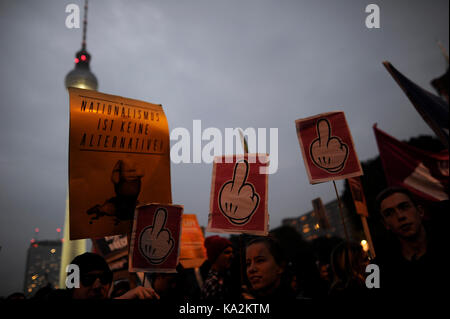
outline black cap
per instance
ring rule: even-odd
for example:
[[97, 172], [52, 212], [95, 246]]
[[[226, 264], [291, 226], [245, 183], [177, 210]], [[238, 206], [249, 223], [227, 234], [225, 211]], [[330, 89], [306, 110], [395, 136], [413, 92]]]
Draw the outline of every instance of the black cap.
[[88, 273], [92, 271], [102, 271], [111, 272], [111, 271], [107, 263], [103, 257], [97, 254], [89, 252], [87, 252], [78, 256], [77, 256], [72, 260], [71, 264], [77, 264], [80, 269], [80, 274], [84, 274]]

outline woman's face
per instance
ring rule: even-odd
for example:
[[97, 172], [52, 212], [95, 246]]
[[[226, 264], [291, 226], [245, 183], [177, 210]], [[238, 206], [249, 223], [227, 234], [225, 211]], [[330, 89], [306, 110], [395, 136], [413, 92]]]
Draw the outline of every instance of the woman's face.
[[277, 264], [265, 243], [256, 243], [247, 247], [246, 252], [246, 262], [247, 276], [254, 290], [261, 292], [270, 292], [279, 287], [281, 275], [283, 271], [283, 268]]

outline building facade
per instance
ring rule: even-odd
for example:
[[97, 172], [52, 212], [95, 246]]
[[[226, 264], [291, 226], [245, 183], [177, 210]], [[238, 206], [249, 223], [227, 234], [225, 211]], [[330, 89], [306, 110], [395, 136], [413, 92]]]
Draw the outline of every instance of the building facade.
[[36, 241], [31, 243], [28, 249], [24, 285], [24, 293], [27, 298], [33, 296], [39, 289], [48, 285], [49, 284], [54, 288], [59, 288], [59, 278], [61, 258], [62, 244], [60, 240], [49, 240], [47, 241]]
[[[317, 209], [309, 212], [299, 217], [283, 219], [282, 224], [294, 227], [306, 240], [310, 241], [320, 237], [339, 237], [345, 240], [345, 233], [344, 228], [340, 214], [338, 201], [334, 200], [324, 205], [323, 211], [321, 212]], [[362, 235], [361, 229], [354, 224], [350, 218], [348, 209], [343, 204], [343, 212], [345, 224], [350, 240], [357, 242], [361, 241]]]

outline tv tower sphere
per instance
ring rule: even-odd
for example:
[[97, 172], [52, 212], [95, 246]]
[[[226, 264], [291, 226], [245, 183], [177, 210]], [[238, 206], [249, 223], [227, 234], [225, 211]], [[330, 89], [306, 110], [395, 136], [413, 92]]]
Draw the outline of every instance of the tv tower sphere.
[[82, 49], [76, 53], [75, 64], [75, 68], [68, 73], [65, 78], [65, 84], [66, 88], [73, 87], [84, 89], [97, 90], [98, 88], [98, 82], [96, 77], [90, 70], [89, 65], [91, 58], [90, 54], [86, 50]]

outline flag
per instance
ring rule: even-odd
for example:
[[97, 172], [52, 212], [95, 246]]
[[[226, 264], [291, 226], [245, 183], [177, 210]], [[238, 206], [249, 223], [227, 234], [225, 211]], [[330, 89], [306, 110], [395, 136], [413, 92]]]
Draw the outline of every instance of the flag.
[[438, 78], [431, 80], [431, 84], [442, 98], [444, 98], [448, 104], [450, 100], [449, 95], [450, 75], [450, 68], [447, 68], [447, 69], [446, 73]]
[[449, 104], [439, 97], [423, 89], [414, 83], [402, 74], [389, 63], [386, 60], [383, 64], [391, 75], [402, 89], [416, 109], [425, 121], [432, 129], [446, 147], [449, 148]]
[[401, 186], [406, 188], [421, 198], [432, 201], [440, 201], [449, 199], [448, 192], [449, 166], [449, 154], [448, 150], [437, 153], [422, 150], [397, 140], [383, 131], [379, 130], [375, 123], [374, 129], [379, 151], [387, 182], [389, 186]]

